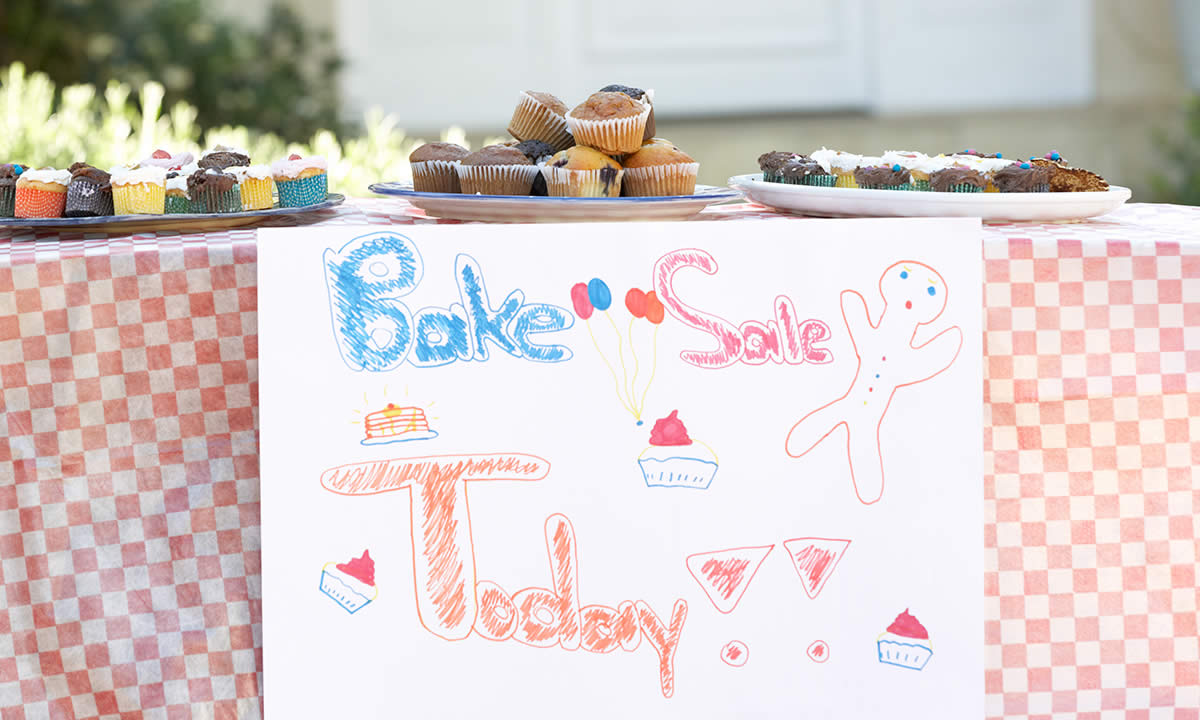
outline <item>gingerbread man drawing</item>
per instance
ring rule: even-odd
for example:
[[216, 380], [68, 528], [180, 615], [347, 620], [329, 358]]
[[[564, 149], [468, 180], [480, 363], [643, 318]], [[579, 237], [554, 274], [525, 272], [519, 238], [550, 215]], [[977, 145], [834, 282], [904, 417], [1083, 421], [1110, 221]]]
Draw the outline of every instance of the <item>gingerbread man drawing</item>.
[[919, 262], [903, 261], [891, 265], [880, 278], [879, 289], [884, 301], [884, 308], [877, 321], [872, 322], [866, 299], [856, 291], [846, 290], [841, 293], [842, 314], [857, 357], [857, 370], [848, 390], [839, 398], [809, 413], [791, 428], [786, 441], [786, 451], [792, 457], [802, 457], [842, 426], [846, 428], [846, 440], [852, 480], [859, 500], [866, 505], [877, 502], [882, 496], [885, 476], [879, 438], [881, 427], [896, 390], [928, 380], [951, 367], [962, 347], [962, 330], [954, 325], [917, 345], [917, 334], [928, 335], [922, 328], [934, 322], [944, 311], [947, 300], [946, 281], [932, 268]]

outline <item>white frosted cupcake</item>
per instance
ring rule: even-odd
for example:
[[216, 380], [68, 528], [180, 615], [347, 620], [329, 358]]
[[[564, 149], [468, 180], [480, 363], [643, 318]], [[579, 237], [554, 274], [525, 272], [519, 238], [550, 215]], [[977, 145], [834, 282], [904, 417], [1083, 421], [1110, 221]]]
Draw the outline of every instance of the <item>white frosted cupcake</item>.
[[650, 434], [650, 445], [639, 455], [638, 462], [647, 487], [679, 487], [697, 489], [707, 489], [715, 477], [718, 468], [717, 457], [708, 446], [689, 437], [685, 426], [677, 417], [678, 410], [673, 410], [668, 416], [656, 421]]
[[854, 171], [860, 167], [863, 160], [863, 156], [851, 153], [823, 148], [809, 154], [810, 158], [836, 177], [835, 187], [854, 188], [858, 187], [857, 183], [854, 178]]

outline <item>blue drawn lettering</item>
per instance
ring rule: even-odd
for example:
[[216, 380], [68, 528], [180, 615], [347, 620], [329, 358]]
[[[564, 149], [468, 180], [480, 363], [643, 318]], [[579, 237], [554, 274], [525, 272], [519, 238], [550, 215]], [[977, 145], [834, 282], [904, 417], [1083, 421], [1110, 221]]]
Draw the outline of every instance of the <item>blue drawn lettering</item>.
[[456, 260], [456, 274], [462, 303], [466, 309], [472, 329], [475, 346], [475, 360], [486, 361], [489, 356], [486, 341], [492, 341], [502, 350], [516, 357], [521, 357], [521, 353], [505, 331], [507, 325], [514, 317], [524, 302], [524, 293], [520, 290], [513, 290], [505, 299], [498, 310], [491, 309], [483, 278], [476, 259], [461, 253]]
[[421, 309], [415, 315], [415, 344], [410, 360], [413, 365], [420, 367], [434, 367], [448, 364], [458, 360], [471, 360], [473, 353], [469, 332], [469, 324], [461, 306], [455, 304], [449, 310], [435, 307]]
[[523, 306], [515, 319], [510, 325], [509, 333], [525, 358], [541, 362], [558, 362], [570, 359], [572, 354], [570, 349], [565, 346], [555, 344], [543, 345], [532, 342], [528, 336], [569, 329], [574, 323], [574, 317], [563, 308], [548, 304], [538, 303]]

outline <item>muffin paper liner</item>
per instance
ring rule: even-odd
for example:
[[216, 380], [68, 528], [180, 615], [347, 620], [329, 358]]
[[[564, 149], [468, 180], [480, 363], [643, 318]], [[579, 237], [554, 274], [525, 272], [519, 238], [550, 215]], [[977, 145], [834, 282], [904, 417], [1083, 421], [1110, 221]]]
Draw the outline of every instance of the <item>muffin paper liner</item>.
[[165, 198], [165, 214], [190, 214], [202, 212], [191, 199], [185, 196], [176, 196], [168, 194]]
[[915, 176], [911, 184], [913, 185], [912, 189], [918, 191], [930, 191], [930, 184], [928, 179], [916, 179]]
[[15, 186], [8, 186], [10, 187], [0, 188], [0, 217], [13, 217], [15, 210]]
[[538, 175], [542, 168], [535, 165], [488, 165], [468, 166], [460, 164], [457, 169], [463, 194], [506, 195], [530, 195], [534, 178]]
[[522, 92], [509, 124], [508, 132], [518, 140], [541, 140], [551, 145], [556, 152], [574, 146], [576, 142], [564, 118], [554, 113], [527, 93]]
[[803, 178], [801, 184], [809, 186], [820, 187], [834, 187], [837, 179], [835, 175], [810, 175]]
[[983, 192], [983, 188], [969, 183], [950, 184], [948, 192], [967, 193], [976, 193]]
[[231, 189], [224, 191], [200, 187], [193, 191], [193, 201], [197, 207], [197, 211], [203, 213], [228, 213], [239, 212], [243, 209], [239, 185], [234, 185]]
[[20, 218], [61, 217], [65, 208], [66, 192], [57, 192], [27, 187], [17, 187], [15, 193], [14, 216]]
[[71, 217], [109, 216], [114, 214], [113, 198], [111, 192], [100, 192], [98, 184], [86, 177], [73, 178], [68, 187], [64, 210], [64, 216]]
[[264, 178], [250, 178], [246, 177], [239, 184], [242, 210], [259, 210], [270, 209], [274, 207], [273, 181], [270, 177]]
[[861, 185], [858, 187], [865, 189], [884, 190], [907, 191], [911, 191], [915, 189], [912, 183], [904, 183], [902, 184], [894, 185], [878, 184], [865, 186]]
[[413, 175], [413, 182], [414, 190], [419, 192], [458, 193], [462, 192], [457, 169], [460, 161], [434, 160], [410, 163]]
[[301, 207], [316, 204], [325, 201], [327, 196], [327, 173], [322, 173], [305, 178], [280, 180], [277, 176], [275, 182], [278, 191], [280, 207]]
[[139, 183], [123, 185], [113, 185], [113, 198], [115, 214], [120, 215], [151, 214], [158, 215], [165, 213], [165, 185], [152, 183]]
[[858, 188], [859, 186], [853, 175], [853, 171], [835, 171], [836, 178], [835, 183], [835, 187], [846, 188]]
[[643, 104], [643, 110], [636, 115], [602, 120], [586, 120], [573, 118], [569, 113], [566, 117], [567, 124], [577, 144], [594, 148], [608, 154], [632, 153], [641, 147], [646, 124], [650, 111], [650, 106]]
[[548, 195], [552, 197], [620, 197], [622, 188], [622, 177], [628, 177], [628, 170], [617, 170], [615, 178], [606, 183], [603, 179], [601, 169], [587, 170], [573, 170], [555, 167], [542, 167], [541, 172], [546, 181]]
[[676, 196], [691, 195], [695, 192], [696, 179], [700, 163], [673, 163], [669, 164], [632, 168], [625, 168], [624, 173], [624, 194], [632, 197], [655, 196]]

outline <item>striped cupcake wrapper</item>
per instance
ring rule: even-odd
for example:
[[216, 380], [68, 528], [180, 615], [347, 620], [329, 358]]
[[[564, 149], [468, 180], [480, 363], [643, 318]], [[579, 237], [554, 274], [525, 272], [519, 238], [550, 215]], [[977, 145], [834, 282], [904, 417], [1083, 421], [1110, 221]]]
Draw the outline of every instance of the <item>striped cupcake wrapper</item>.
[[912, 191], [914, 188], [911, 182], [897, 185], [892, 185], [878, 184], [866, 186], [859, 186], [865, 189], [882, 190], [905, 191]]
[[275, 179], [280, 207], [302, 207], [324, 202], [327, 196], [327, 176], [324, 172], [320, 174], [304, 178], [285, 180]]
[[858, 188], [860, 187], [854, 177], [853, 172], [841, 172], [835, 174], [835, 187], [844, 188]]
[[803, 178], [803, 185], [818, 187], [835, 187], [837, 178], [833, 175], [810, 175]]
[[932, 190], [928, 178], [923, 180], [912, 180], [912, 190], [926, 192]]
[[72, 179], [68, 187], [64, 215], [68, 217], [81, 217], [108, 216], [114, 214], [113, 198], [111, 192], [101, 192], [98, 185], [89, 178], [80, 176]]
[[246, 177], [239, 184], [241, 199], [241, 206], [243, 210], [257, 210], [270, 209], [274, 206], [273, 183], [271, 177], [261, 178], [250, 178]]
[[969, 183], [960, 183], [958, 184], [953, 184], [949, 186], [949, 192], [964, 193], [978, 193], [983, 192], [983, 188]]
[[196, 197], [193, 198], [199, 212], [217, 214], [242, 212], [242, 204], [240, 192], [238, 185], [234, 185], [231, 189], [224, 191], [218, 191], [214, 189], [199, 188], [193, 191]]
[[15, 217], [24, 218], [54, 218], [61, 217], [65, 206], [66, 192], [58, 192], [28, 187], [16, 189], [14, 212]]
[[15, 186], [0, 188], [0, 217], [13, 217], [15, 210]]
[[165, 200], [165, 214], [192, 214], [200, 212], [193, 201], [189, 198], [185, 196], [166, 195]]
[[113, 197], [115, 214], [120, 215], [150, 214], [157, 215], [163, 214], [165, 210], [165, 185], [161, 183], [147, 183], [113, 185]]

